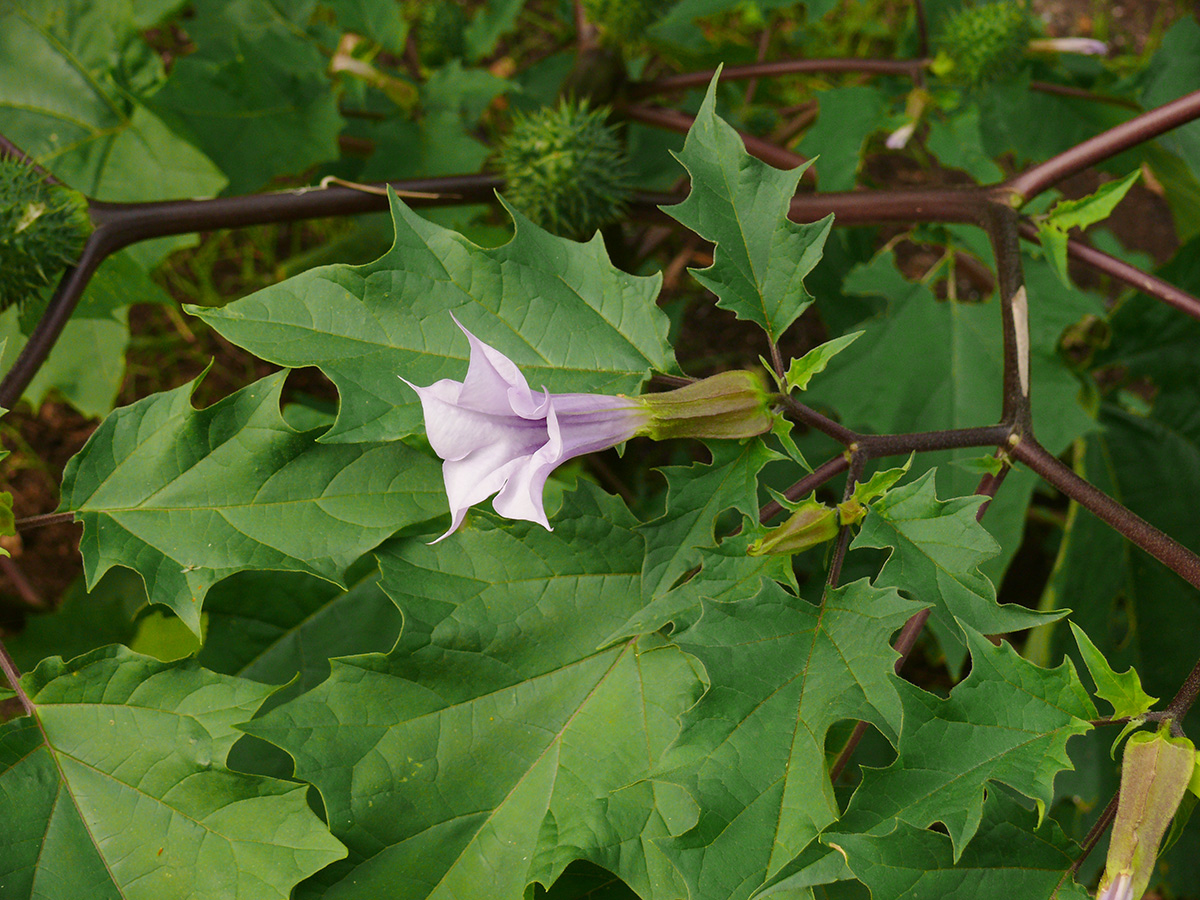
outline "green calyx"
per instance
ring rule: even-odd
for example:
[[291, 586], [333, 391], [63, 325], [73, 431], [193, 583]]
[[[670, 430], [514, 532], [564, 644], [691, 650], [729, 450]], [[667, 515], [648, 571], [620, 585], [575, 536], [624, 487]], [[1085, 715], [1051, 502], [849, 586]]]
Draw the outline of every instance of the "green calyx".
[[935, 73], [971, 87], [1012, 78], [1022, 67], [1029, 42], [1034, 33], [1034, 23], [1028, 11], [1021, 5], [1011, 0], [1000, 0], [960, 11], [947, 22], [938, 40], [939, 53], [934, 65]]
[[620, 219], [630, 196], [630, 168], [616, 131], [606, 124], [607, 109], [589, 110], [586, 103], [565, 101], [555, 108], [547, 108], [528, 115], [515, 117], [512, 129], [501, 147], [498, 166], [506, 184], [505, 196], [512, 206], [540, 227], [561, 236], [579, 239], [589, 237], [598, 229]]
[[743, 370], [733, 370], [706, 378], [681, 388], [666, 392], [640, 396], [638, 401], [649, 414], [649, 421], [639, 432], [656, 440], [675, 438], [706, 438], [736, 439], [764, 434], [772, 425], [771, 406], [775, 398], [767, 392], [764, 379], [754, 372]]
[[838, 510], [817, 501], [814, 495], [798, 504], [788, 519], [751, 544], [748, 550], [750, 556], [760, 556], [768, 554], [795, 554], [831, 540], [837, 536], [841, 522]]
[[1139, 732], [1130, 738], [1123, 755], [1120, 794], [1104, 873], [1097, 891], [1097, 897], [1134, 900], [1143, 896], [1154, 870], [1161, 842], [1195, 776], [1197, 765], [1196, 748], [1189, 739], [1171, 736], [1169, 722], [1163, 722], [1157, 732]]
[[48, 183], [39, 173], [17, 160], [0, 159], [0, 310], [25, 303], [55, 281], [65, 268], [75, 263], [93, 226], [89, 216], [86, 197], [63, 186]]
[[847, 499], [833, 507], [817, 501], [815, 493], [801, 502], [793, 502], [777, 494], [777, 498], [791, 513], [788, 519], [751, 544], [747, 552], [752, 556], [771, 554], [795, 554], [836, 538], [840, 527], [859, 524], [866, 516], [870, 505], [885, 495], [907, 472], [912, 462], [912, 457], [902, 466], [878, 472], [865, 482], [858, 482]]

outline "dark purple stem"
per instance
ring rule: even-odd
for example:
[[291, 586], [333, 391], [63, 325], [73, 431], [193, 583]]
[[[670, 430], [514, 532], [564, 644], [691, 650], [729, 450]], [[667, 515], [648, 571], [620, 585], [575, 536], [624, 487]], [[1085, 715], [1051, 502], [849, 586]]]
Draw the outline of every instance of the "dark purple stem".
[[1027, 436], [1011, 448], [1010, 454], [1064, 494], [1078, 502], [1135, 544], [1150, 554], [1195, 587], [1200, 588], [1200, 557], [1092, 485], [1051, 454], [1031, 437]]
[[[75, 308], [92, 275], [104, 259], [126, 246], [151, 238], [216, 229], [292, 221], [335, 215], [348, 215], [387, 209], [387, 198], [376, 193], [339, 186], [224, 198], [123, 204], [90, 201], [89, 209], [96, 228], [86, 243], [78, 262], [63, 276], [44, 313], [13, 366], [0, 383], [0, 407], [10, 408], [14, 406], [52, 349]], [[477, 202], [491, 199], [501, 180], [490, 176], [463, 176], [391, 183], [397, 191], [434, 195], [410, 199], [411, 206], [433, 205], [453, 196], [456, 201]]]
[[1001, 187], [1015, 196], [1015, 205], [1021, 205], [1061, 181], [1121, 152], [1200, 117], [1200, 90], [1197, 90], [1121, 124], [1009, 179]]
[[1019, 217], [1013, 209], [999, 204], [989, 204], [984, 224], [995, 256], [997, 271], [997, 287], [1001, 301], [1003, 348], [1003, 388], [1002, 421], [1010, 425], [1016, 434], [1032, 431], [1031, 410], [1031, 366], [1029, 345], [1028, 302], [1023, 273], [1017, 226]]
[[[840, 454], [827, 461], [812, 472], [789, 487], [784, 493], [788, 500], [797, 501], [837, 475], [849, 469], [849, 461], [846, 454]], [[785, 509], [778, 501], [770, 500], [761, 507], [760, 514], [760, 523], [765, 524]]]
[[[837, 541], [829, 569], [826, 590], [836, 588], [839, 583], [841, 570], [852, 534], [851, 526], [847, 524], [840, 527]], [[843, 502], [849, 501], [853, 494], [855, 487], [861, 478], [862, 473], [866, 460], [865, 455], [859, 452], [852, 451], [847, 478], [843, 494]]]
[[[927, 67], [930, 61], [925, 59], [909, 60], [878, 60], [847, 58], [828, 58], [824, 59], [793, 59], [724, 67], [719, 80], [724, 81], [807, 73], [857, 73], [900, 76], [912, 78]], [[637, 83], [630, 86], [629, 95], [632, 99], [639, 99], [659, 94], [707, 86], [716, 73], [714, 69], [658, 78], [654, 81]]]
[[4, 645], [0, 640], [0, 669], [11, 686], [27, 715], [34, 716], [34, 706], [20, 684], [21, 673]]
[[18, 532], [27, 531], [46, 526], [72, 522], [74, 518], [74, 512], [58, 512], [18, 518], [15, 522], [15, 526]]
[[1200, 662], [1198, 660], [1186, 680], [1168, 706], [1165, 711], [1166, 715], [1176, 722], [1181, 721], [1191, 708], [1200, 692]]
[[8, 158], [22, 162], [43, 177], [46, 182], [57, 185], [62, 184], [56, 177], [20, 148], [7, 139], [4, 135], [0, 135], [0, 158]]
[[[1068, 255], [1146, 294], [1167, 304], [1200, 321], [1200, 299], [1152, 274], [1147, 273], [1125, 262], [1092, 247], [1080, 240], [1069, 238], [1067, 244]], [[1022, 222], [1019, 227], [1021, 236], [1029, 241], [1041, 244], [1036, 228], [1032, 223]]]

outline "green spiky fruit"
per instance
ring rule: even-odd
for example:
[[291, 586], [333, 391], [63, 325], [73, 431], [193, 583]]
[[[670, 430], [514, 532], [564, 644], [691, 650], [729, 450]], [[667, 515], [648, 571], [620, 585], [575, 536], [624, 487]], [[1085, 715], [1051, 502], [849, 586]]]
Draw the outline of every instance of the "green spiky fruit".
[[589, 110], [586, 103], [564, 101], [556, 108], [546, 108], [529, 115], [514, 117], [513, 128], [501, 147], [498, 165], [506, 183], [505, 196], [518, 211], [546, 230], [571, 238], [584, 238], [621, 217], [630, 194], [630, 174], [628, 161], [615, 131], [606, 124], [606, 109]]
[[1011, 0], [1000, 0], [963, 10], [954, 16], [946, 23], [939, 39], [942, 68], [951, 79], [972, 87], [1013, 77], [1023, 65], [1028, 44], [1034, 33], [1034, 23], [1028, 11], [1021, 5]]
[[432, 68], [438, 67], [453, 59], [464, 57], [465, 51], [465, 40], [464, 35], [467, 19], [464, 9], [458, 3], [439, 0], [421, 4], [417, 27], [417, 42], [418, 54], [423, 64]]
[[645, 32], [659, 17], [667, 5], [653, 0], [583, 0], [583, 8], [588, 21], [600, 27], [607, 38], [615, 43], [627, 45], [642, 40], [645, 36]]
[[55, 282], [65, 268], [75, 263], [93, 226], [88, 214], [86, 198], [77, 192], [49, 182], [28, 166], [14, 159], [0, 159], [0, 310], [24, 303]]

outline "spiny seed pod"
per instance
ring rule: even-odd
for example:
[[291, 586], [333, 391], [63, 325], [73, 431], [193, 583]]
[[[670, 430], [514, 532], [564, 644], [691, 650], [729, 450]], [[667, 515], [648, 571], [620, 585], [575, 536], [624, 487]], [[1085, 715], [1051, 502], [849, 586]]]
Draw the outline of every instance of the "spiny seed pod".
[[88, 214], [86, 197], [63, 186], [48, 183], [39, 173], [17, 160], [0, 158], [0, 310], [23, 304], [56, 280], [64, 268], [75, 263], [93, 226]]
[[940, 63], [935, 63], [935, 72], [940, 68], [950, 79], [972, 87], [1013, 77], [1023, 65], [1028, 44], [1034, 33], [1033, 19], [1025, 8], [1012, 0], [1000, 0], [963, 10], [951, 18], [946, 24], [939, 39]]
[[615, 132], [605, 123], [606, 109], [589, 110], [586, 103], [564, 101], [556, 108], [546, 108], [531, 114], [514, 116], [513, 128], [501, 147], [498, 164], [506, 183], [505, 195], [511, 204], [536, 224], [560, 236], [582, 239], [621, 217], [630, 194], [630, 166]]
[[588, 21], [600, 26], [606, 38], [620, 46], [641, 41], [645, 36], [645, 32], [660, 16], [668, 4], [657, 3], [652, 0], [583, 0], [583, 8]]
[[462, 6], [450, 0], [422, 3], [417, 28], [417, 42], [418, 54], [423, 64], [432, 68], [439, 67], [452, 59], [461, 58], [465, 52], [464, 32], [467, 22], [466, 14]]

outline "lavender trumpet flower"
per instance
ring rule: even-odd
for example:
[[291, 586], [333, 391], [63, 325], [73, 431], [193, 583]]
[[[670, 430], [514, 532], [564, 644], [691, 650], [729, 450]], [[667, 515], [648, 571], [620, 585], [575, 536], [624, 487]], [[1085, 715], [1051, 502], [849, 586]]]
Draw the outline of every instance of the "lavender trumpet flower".
[[421, 400], [429, 442], [443, 462], [443, 473], [451, 514], [451, 525], [438, 542], [459, 528], [469, 508], [495, 494], [493, 509], [503, 517], [535, 522], [550, 530], [543, 503], [544, 486], [553, 469], [572, 458], [618, 445], [634, 436], [741, 438], [763, 433], [771, 427], [770, 398], [760, 377], [748, 371], [730, 371], [670, 392], [633, 398], [619, 395], [534, 393], [513, 361], [476, 337], [455, 320], [470, 342], [470, 358], [465, 381], [444, 379], [426, 387], [409, 384]]

